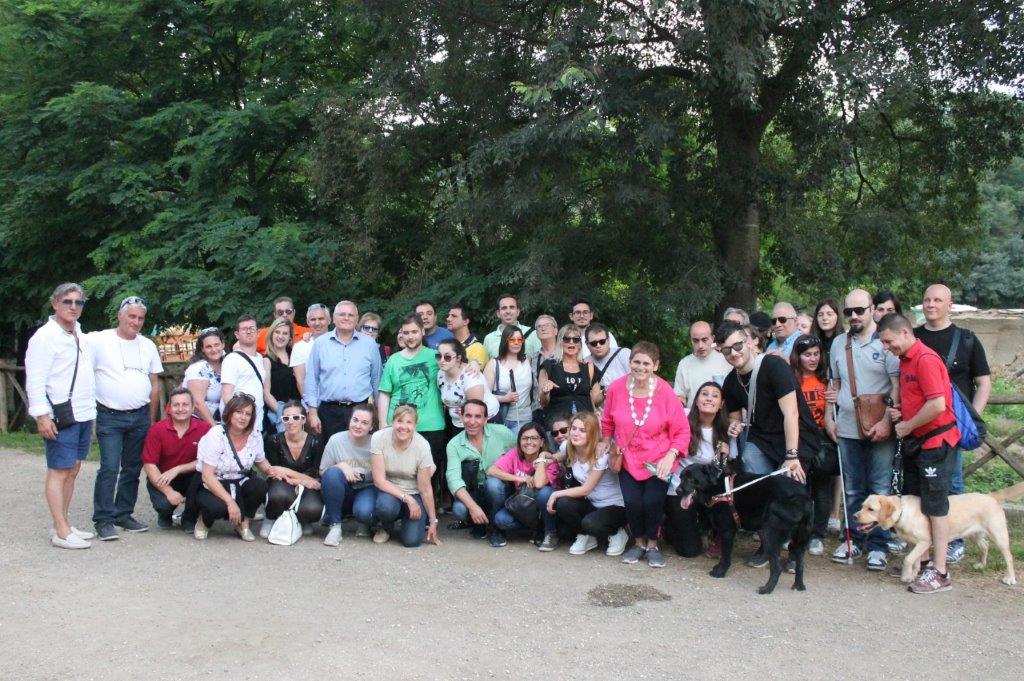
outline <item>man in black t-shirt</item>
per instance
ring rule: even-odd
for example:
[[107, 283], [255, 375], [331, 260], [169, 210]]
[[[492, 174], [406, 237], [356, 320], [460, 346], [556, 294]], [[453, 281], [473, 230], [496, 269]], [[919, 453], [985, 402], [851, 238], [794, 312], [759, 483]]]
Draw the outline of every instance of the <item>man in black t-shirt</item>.
[[[970, 330], [954, 325], [949, 317], [953, 302], [950, 289], [943, 284], [933, 284], [926, 289], [921, 304], [926, 323], [914, 329], [914, 334], [925, 345], [937, 353], [946, 364], [950, 380], [972, 403], [979, 415], [983, 413], [991, 393], [992, 385], [990, 371], [982, 343]], [[954, 457], [950, 494], [956, 495], [965, 493], [963, 473], [963, 451], [957, 446]], [[963, 539], [950, 540], [946, 562], [955, 563], [962, 560], [964, 552]], [[960, 337], [951, 366], [949, 361], [954, 337], [959, 329]]]

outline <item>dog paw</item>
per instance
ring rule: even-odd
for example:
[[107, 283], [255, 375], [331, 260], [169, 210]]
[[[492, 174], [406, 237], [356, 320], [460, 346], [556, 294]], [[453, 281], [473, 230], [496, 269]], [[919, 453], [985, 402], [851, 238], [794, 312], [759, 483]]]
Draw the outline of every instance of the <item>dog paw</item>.
[[1012, 586], [1016, 584], [1017, 580], [1012, 577], [1005, 576], [1001, 580], [1005, 585]]
[[763, 595], [772, 594], [773, 588], [766, 586], [762, 586], [757, 589], [757, 594]]
[[726, 575], [728, 569], [717, 565], [709, 571], [709, 575], [714, 578], [724, 578]]
[[792, 585], [791, 590], [801, 591], [805, 591], [806, 587], [804, 583], [800, 582], [796, 582]]
[[986, 567], [986, 563], [981, 562], [977, 562], [972, 565], [972, 567], [976, 570], [982, 570]]

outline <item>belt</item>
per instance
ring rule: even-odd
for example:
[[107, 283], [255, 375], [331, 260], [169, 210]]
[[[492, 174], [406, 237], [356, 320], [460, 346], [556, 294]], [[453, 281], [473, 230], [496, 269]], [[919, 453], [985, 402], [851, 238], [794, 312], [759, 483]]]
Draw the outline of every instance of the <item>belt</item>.
[[344, 407], [352, 407], [360, 404], [364, 404], [368, 402], [368, 398], [360, 401], [355, 402], [351, 401], [340, 401], [324, 400], [320, 402], [320, 405]]
[[125, 410], [115, 409], [106, 406], [100, 403], [97, 403], [97, 410], [102, 412], [120, 414], [132, 414], [149, 407], [148, 403], [137, 408]]

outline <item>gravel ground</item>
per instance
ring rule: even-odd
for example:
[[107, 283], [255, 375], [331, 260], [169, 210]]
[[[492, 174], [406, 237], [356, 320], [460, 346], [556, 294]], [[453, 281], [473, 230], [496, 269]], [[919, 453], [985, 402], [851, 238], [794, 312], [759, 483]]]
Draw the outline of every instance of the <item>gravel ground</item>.
[[[751, 547], [741, 546], [729, 577], [718, 581], [706, 575], [714, 561], [668, 556], [665, 570], [622, 565], [597, 550], [583, 557], [569, 557], [565, 544], [554, 554], [542, 554], [521, 538], [498, 550], [458, 532], [443, 532], [444, 546], [409, 549], [357, 539], [348, 526], [341, 548], [329, 549], [311, 536], [290, 547], [242, 543], [222, 525], [202, 545], [177, 530], [154, 530], [76, 552], [51, 549], [46, 537], [49, 521], [42, 494], [44, 460], [38, 456], [0, 450], [10, 475], [0, 480], [0, 495], [8, 511], [0, 517], [0, 630], [2, 679], [319, 679], [328, 674], [360, 679], [593, 678], [730, 678], [784, 668], [787, 678], [963, 676], [969, 678], [1018, 679], [1024, 658], [1020, 633], [1024, 627], [1024, 587], [1004, 587], [995, 575], [971, 575], [958, 568], [953, 592], [927, 597], [908, 594], [895, 579], [811, 557], [805, 593], [790, 591], [792, 577], [784, 574], [773, 596], [755, 595], [767, 572], [743, 566]], [[79, 527], [89, 526], [94, 463], [84, 465], [71, 517]], [[156, 522], [143, 488], [136, 516], [150, 524]]]

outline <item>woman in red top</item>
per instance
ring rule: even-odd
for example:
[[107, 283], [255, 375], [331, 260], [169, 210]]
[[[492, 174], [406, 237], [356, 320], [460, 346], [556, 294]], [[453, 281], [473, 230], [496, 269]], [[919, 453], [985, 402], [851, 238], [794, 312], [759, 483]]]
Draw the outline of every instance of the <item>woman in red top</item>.
[[[825, 393], [827, 386], [827, 367], [823, 355], [822, 341], [816, 335], [801, 335], [794, 344], [790, 362], [800, 388], [800, 392], [819, 428], [823, 428], [826, 404]], [[807, 551], [812, 555], [822, 555], [824, 548], [823, 541], [825, 537], [832, 503], [834, 482], [831, 474], [812, 470], [808, 478], [814, 509], [811, 533], [811, 540]], [[823, 437], [823, 446], [829, 446], [831, 441]]]
[[660, 350], [652, 343], [642, 341], [635, 344], [630, 354], [630, 373], [608, 385], [601, 421], [602, 433], [606, 443], [611, 439], [618, 446], [611, 459], [611, 469], [618, 473], [629, 528], [636, 544], [622, 556], [622, 562], [634, 564], [645, 557], [650, 567], [664, 567], [665, 561], [658, 547], [670, 474], [680, 468], [679, 459], [687, 454], [690, 437], [690, 428], [685, 412], [671, 385], [656, 375], [660, 359]]

